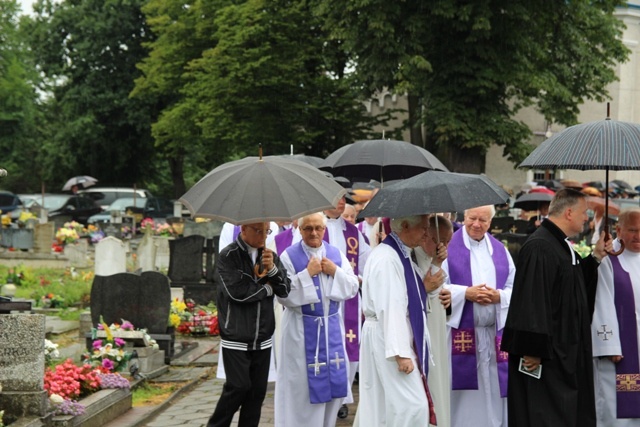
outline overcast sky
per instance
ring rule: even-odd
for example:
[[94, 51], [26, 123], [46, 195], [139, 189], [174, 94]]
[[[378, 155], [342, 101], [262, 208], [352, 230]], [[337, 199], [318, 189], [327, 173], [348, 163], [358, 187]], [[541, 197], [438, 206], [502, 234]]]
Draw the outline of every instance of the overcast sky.
[[32, 11], [31, 4], [36, 0], [18, 0], [18, 3], [21, 7], [24, 13], [31, 13]]

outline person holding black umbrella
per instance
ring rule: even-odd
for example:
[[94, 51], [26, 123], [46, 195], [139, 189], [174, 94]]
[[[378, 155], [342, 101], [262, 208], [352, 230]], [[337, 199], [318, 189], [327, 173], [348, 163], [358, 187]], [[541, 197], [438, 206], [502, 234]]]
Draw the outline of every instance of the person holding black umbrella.
[[265, 237], [270, 233], [269, 222], [241, 225], [239, 237], [220, 252], [217, 266], [218, 280], [217, 303], [226, 379], [223, 390], [215, 410], [208, 423], [208, 427], [225, 427], [230, 425], [236, 411], [240, 409], [239, 426], [258, 426], [262, 403], [266, 394], [273, 334], [275, 329], [274, 308], [274, 294], [283, 299], [288, 296], [291, 286], [289, 278], [278, 257], [273, 251], [265, 248]]

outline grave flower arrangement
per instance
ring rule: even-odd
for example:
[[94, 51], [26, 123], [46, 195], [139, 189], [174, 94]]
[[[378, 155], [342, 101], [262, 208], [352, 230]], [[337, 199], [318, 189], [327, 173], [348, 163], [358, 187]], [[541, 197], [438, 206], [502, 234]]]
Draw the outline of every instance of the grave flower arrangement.
[[142, 230], [151, 233], [156, 236], [165, 237], [170, 237], [176, 235], [175, 231], [172, 226], [167, 223], [158, 223], [156, 224], [152, 218], [146, 218], [142, 220], [140, 225]]
[[[129, 331], [133, 331], [134, 327], [130, 322], [123, 320], [122, 324], [117, 324], [107, 325], [101, 318], [101, 323], [93, 330], [94, 340], [92, 344], [92, 352], [83, 354], [83, 359], [93, 366], [103, 368], [109, 372], [116, 372], [125, 368], [127, 362], [131, 357], [131, 353], [125, 351], [124, 348], [126, 343], [124, 339], [113, 336], [113, 332], [118, 330]], [[106, 339], [95, 338], [96, 329], [105, 331]]]
[[189, 299], [185, 301], [185, 308], [181, 316], [181, 320], [180, 324], [176, 329], [177, 332], [185, 335], [208, 335], [215, 336], [219, 335], [219, 328], [217, 311], [213, 302], [206, 306], [196, 305], [193, 300]]
[[105, 233], [98, 227], [92, 224], [89, 224], [87, 228], [87, 232], [91, 240], [91, 243], [97, 243], [105, 237]]
[[100, 389], [100, 381], [98, 377], [99, 371], [90, 365], [86, 364], [80, 366], [76, 366], [71, 359], [67, 360], [54, 368], [45, 368], [44, 387], [47, 391], [49, 396], [56, 395], [63, 399], [75, 399], [90, 394]]
[[45, 363], [46, 365], [50, 365], [54, 359], [60, 358], [60, 354], [58, 348], [59, 344], [55, 344], [51, 341], [47, 339], [45, 339], [44, 349], [45, 357]]
[[47, 308], [62, 308], [66, 307], [65, 299], [61, 295], [57, 295], [53, 293], [47, 293], [41, 297], [41, 306]]
[[74, 243], [79, 240], [80, 237], [77, 231], [73, 228], [61, 227], [56, 231], [55, 237], [59, 245], [63, 245], [67, 244]]
[[168, 326], [171, 327], [177, 328], [179, 327], [186, 309], [187, 305], [182, 301], [177, 298], [175, 298], [171, 303], [170, 309], [170, 313], [168, 322]]

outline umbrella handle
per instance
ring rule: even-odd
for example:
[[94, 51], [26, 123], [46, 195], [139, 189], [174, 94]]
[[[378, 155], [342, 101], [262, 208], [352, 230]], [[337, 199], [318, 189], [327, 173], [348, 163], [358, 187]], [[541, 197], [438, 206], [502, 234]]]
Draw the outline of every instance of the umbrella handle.
[[608, 255], [617, 256], [621, 254], [625, 249], [625, 247], [624, 242], [620, 241], [620, 249], [617, 251], [610, 251], [612, 252], [607, 251], [607, 253]]
[[[262, 271], [262, 252], [260, 256], [259, 262], [254, 266], [254, 273], [256, 277], [261, 278], [267, 275], [268, 272], [266, 270]], [[267, 248], [266, 247], [267, 234], [265, 233], [263, 248]]]

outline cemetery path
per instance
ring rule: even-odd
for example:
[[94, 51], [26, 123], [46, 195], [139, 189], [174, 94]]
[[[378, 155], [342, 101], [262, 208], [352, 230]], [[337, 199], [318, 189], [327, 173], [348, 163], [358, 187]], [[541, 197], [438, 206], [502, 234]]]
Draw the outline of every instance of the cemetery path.
[[[206, 426], [208, 420], [214, 410], [222, 391], [224, 380], [215, 378], [215, 369], [217, 365], [217, 351], [219, 339], [209, 339], [200, 341], [199, 347], [208, 348], [207, 352], [196, 357], [188, 354], [172, 362], [171, 371], [151, 381], [184, 381], [185, 386], [180, 390], [176, 391], [168, 400], [155, 406], [135, 407], [106, 425], [105, 427], [168, 427], [172, 426], [195, 427]], [[267, 394], [262, 409], [260, 426], [274, 426], [274, 395], [275, 383], [269, 383]], [[349, 416], [344, 419], [337, 419], [337, 426], [351, 426], [354, 420], [358, 397], [358, 384], [355, 382], [353, 389], [354, 398], [356, 403], [349, 405]], [[237, 426], [238, 413], [233, 421], [232, 425]]]

